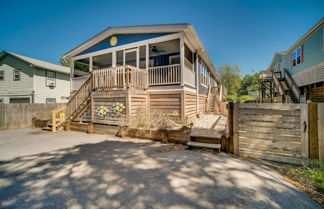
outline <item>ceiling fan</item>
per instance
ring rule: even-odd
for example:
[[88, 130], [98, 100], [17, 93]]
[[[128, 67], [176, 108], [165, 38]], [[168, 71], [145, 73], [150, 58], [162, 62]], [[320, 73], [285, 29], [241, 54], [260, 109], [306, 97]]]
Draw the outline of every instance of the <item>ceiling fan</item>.
[[152, 46], [152, 47], [151, 51], [156, 54], [163, 52], [165, 52], [165, 50], [159, 50], [156, 46]]

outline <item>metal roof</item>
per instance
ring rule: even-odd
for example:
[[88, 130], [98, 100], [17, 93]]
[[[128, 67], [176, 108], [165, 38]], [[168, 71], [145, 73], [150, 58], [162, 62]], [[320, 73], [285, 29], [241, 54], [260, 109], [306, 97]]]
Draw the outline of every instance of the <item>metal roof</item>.
[[0, 55], [0, 59], [1, 58], [7, 54], [11, 55], [36, 67], [50, 70], [62, 73], [69, 74], [70, 74], [70, 68], [60, 65], [44, 61], [29, 57], [18, 54], [11, 52], [7, 51], [3, 51]]

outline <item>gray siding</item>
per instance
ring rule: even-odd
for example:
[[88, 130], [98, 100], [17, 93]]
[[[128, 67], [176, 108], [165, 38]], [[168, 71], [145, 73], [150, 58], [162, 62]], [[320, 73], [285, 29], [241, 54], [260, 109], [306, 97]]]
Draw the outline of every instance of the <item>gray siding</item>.
[[[0, 81], [0, 99], [2, 96], [15, 95], [31, 95], [33, 91], [33, 70], [30, 66], [30, 65], [24, 62], [9, 55], [5, 55], [0, 61], [0, 70], [4, 72], [5, 76], [4, 81]], [[13, 76], [14, 69], [20, 69], [21, 71], [21, 76], [20, 80], [16, 81], [14, 81]]]

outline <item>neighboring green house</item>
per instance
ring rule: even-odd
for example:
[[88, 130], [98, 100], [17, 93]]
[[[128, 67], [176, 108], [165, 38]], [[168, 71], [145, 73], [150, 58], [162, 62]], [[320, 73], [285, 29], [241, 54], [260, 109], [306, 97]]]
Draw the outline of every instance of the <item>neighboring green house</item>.
[[[311, 93], [315, 88], [317, 92], [322, 89], [324, 94], [324, 19], [322, 19], [293, 45], [286, 51], [276, 53], [268, 69], [261, 73], [261, 78], [266, 82], [272, 81], [263, 87], [264, 92], [270, 90], [272, 96], [278, 96], [286, 93], [286, 100], [297, 103], [306, 101], [304, 99], [311, 100]], [[273, 79], [269, 73], [273, 72], [276, 76]]]
[[0, 55], [0, 103], [63, 103], [68, 101], [70, 94], [70, 69], [66, 67], [35, 59], [10, 52], [4, 50]]

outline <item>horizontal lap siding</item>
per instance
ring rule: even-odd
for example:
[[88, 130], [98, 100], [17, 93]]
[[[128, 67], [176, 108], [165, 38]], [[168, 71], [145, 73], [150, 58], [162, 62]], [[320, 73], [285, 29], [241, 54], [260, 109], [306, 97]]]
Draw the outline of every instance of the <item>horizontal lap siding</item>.
[[300, 123], [301, 113], [300, 106], [293, 104], [239, 104], [238, 113], [238, 125], [239, 147], [239, 155], [281, 162], [299, 164], [301, 160], [301, 127]]
[[157, 93], [150, 93], [149, 96], [149, 104], [150, 114], [167, 114], [172, 119], [179, 121], [181, 120], [181, 92], [161, 92]]
[[187, 123], [192, 122], [195, 118], [196, 120], [197, 112], [197, 107], [196, 94], [185, 92], [185, 108], [184, 108], [186, 120]]
[[143, 91], [139, 92], [135, 92], [130, 94], [130, 115], [131, 119], [133, 117], [142, 116], [146, 114], [147, 108], [147, 93]]
[[207, 96], [203, 95], [199, 95], [199, 106], [198, 113], [200, 114], [204, 114], [206, 112], [207, 100]]

